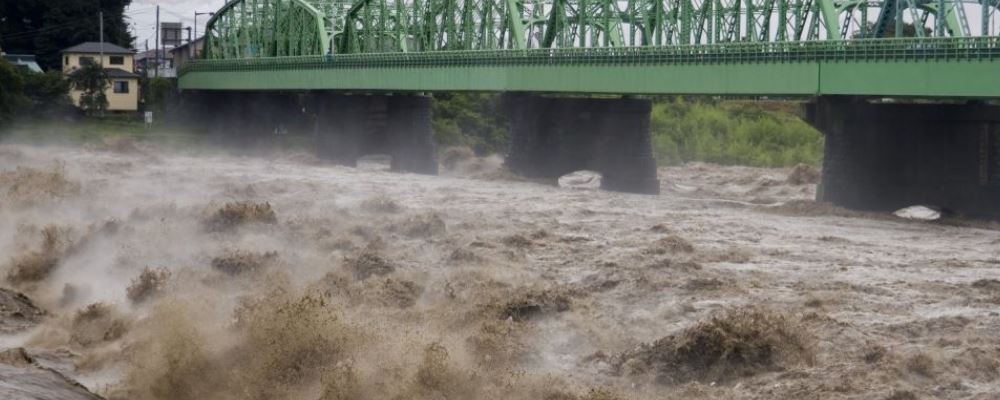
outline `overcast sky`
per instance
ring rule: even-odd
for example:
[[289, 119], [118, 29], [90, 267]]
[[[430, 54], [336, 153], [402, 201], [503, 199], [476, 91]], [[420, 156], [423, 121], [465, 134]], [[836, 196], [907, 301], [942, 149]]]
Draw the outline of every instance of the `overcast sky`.
[[[132, 25], [133, 34], [136, 38], [136, 46], [138, 50], [145, 50], [145, 44], [148, 39], [150, 48], [154, 47], [155, 40], [156, 6], [160, 5], [160, 22], [181, 22], [184, 27], [193, 26], [195, 12], [214, 12], [223, 6], [227, 0], [133, 0], [132, 4], [126, 12]], [[204, 24], [208, 21], [209, 16], [203, 15], [198, 17], [198, 31], [200, 36], [204, 31]], [[183, 33], [185, 39], [187, 34]]]

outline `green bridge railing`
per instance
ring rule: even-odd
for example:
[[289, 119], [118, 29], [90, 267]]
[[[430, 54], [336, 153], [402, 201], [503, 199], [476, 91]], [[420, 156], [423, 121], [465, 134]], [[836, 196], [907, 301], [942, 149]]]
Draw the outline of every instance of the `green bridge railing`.
[[739, 42], [702, 45], [687, 45], [640, 47], [561, 48], [549, 49], [444, 51], [377, 53], [218, 60], [196, 60], [188, 63], [179, 70], [180, 75], [195, 72], [260, 71], [317, 69], [416, 68], [455, 67], [551, 66], [596, 65], [624, 66], [633, 65], [724, 64], [860, 61], [933, 61], [989, 60], [1000, 59], [1000, 36], [979, 37], [909, 38], [807, 41], [803, 42]]

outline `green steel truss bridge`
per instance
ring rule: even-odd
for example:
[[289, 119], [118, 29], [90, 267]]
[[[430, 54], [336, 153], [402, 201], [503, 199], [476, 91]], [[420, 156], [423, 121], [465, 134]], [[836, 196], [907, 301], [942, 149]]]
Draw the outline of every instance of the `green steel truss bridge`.
[[962, 213], [1000, 218], [1000, 106], [988, 103], [1000, 96], [1000, 0], [231, 0], [208, 23], [203, 57], [181, 67], [179, 85], [196, 121], [240, 137], [261, 137], [287, 129], [314, 133], [318, 155], [351, 166], [362, 153], [391, 153], [393, 170], [437, 173], [431, 123], [431, 92], [502, 92], [511, 140], [506, 165], [519, 174], [548, 179], [583, 168], [600, 171], [605, 189], [656, 194], [660, 189], [650, 132], [651, 101], [630, 95], [794, 96], [809, 99], [803, 117], [826, 135], [824, 165], [818, 199], [853, 208], [887, 210], [916, 204], [935, 205]]
[[255, 90], [325, 89], [397, 91], [519, 91], [626, 94], [803, 95], [836, 94], [934, 97], [991, 97], [1000, 94], [1000, 80], [988, 78], [1000, 59], [998, 0], [850, 0], [356, 0], [232, 0], [208, 22], [204, 59], [185, 66], [181, 72], [182, 89]]

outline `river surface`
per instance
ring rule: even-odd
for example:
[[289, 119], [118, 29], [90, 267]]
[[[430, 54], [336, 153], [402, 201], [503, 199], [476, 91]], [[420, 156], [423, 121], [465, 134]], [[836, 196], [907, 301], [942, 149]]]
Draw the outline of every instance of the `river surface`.
[[[916, 222], [885, 215], [852, 212], [812, 202], [816, 185], [787, 177], [793, 171], [695, 164], [661, 169], [662, 196], [600, 192], [588, 175], [563, 180], [564, 187], [519, 179], [499, 169], [500, 159], [462, 159], [436, 177], [389, 172], [383, 159], [369, 159], [356, 168], [328, 165], [302, 153], [244, 157], [214, 151], [178, 152], [125, 142], [85, 147], [0, 145], [0, 286], [25, 295], [46, 314], [34, 319], [8, 313], [0, 328], [0, 348], [25, 348], [37, 363], [109, 399], [617, 399], [678, 398], [709, 399], [996, 399], [1000, 392], [1000, 230], [996, 224], [973, 221]], [[724, 353], [700, 353], [723, 360], [707, 366], [690, 364], [677, 344], [730, 315], [749, 315], [750, 325], [772, 318], [781, 329], [752, 328], [723, 341]]]

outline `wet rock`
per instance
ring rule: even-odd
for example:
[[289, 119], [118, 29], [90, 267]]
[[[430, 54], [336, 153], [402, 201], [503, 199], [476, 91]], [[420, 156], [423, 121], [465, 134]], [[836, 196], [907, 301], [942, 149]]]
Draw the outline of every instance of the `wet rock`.
[[0, 398], [7, 400], [101, 400], [103, 398], [91, 392], [81, 385], [54, 370], [40, 366], [22, 347], [0, 351]]
[[34, 305], [30, 299], [22, 294], [6, 289], [0, 288], [0, 334], [7, 334], [16, 333], [30, 328], [38, 324], [46, 313]]

